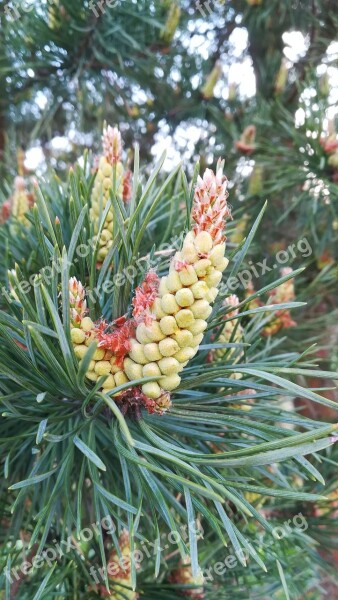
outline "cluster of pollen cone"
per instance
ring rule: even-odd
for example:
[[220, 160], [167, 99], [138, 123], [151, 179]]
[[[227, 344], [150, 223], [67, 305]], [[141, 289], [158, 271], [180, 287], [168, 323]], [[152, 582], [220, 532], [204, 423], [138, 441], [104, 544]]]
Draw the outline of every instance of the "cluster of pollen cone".
[[[94, 230], [97, 234], [99, 229], [99, 224], [110, 197], [112, 190], [122, 201], [129, 202], [131, 189], [130, 185], [131, 171], [125, 169], [122, 160], [122, 146], [121, 135], [117, 128], [108, 127], [104, 129], [102, 138], [103, 154], [98, 158], [97, 171], [92, 193], [90, 215], [94, 225]], [[112, 203], [108, 210], [103, 228], [100, 234], [98, 256], [99, 263], [102, 263], [107, 255], [113, 243], [113, 221], [114, 213]]]
[[147, 273], [142, 284], [135, 290], [130, 318], [123, 317], [112, 323], [102, 321], [94, 323], [87, 314], [84, 286], [73, 277], [69, 283], [71, 315], [71, 336], [76, 357], [83, 359], [92, 341], [97, 341], [97, 346], [86, 375], [92, 381], [97, 381], [101, 375], [107, 376], [101, 387], [114, 393], [114, 388], [132, 381], [152, 376], [158, 379], [123, 391], [121, 399], [141, 402], [151, 412], [163, 412], [170, 407], [170, 392], [178, 387], [181, 379], [180, 373], [197, 352], [202, 340], [222, 276], [228, 262], [225, 256], [224, 228], [225, 218], [231, 216], [227, 202], [226, 180], [219, 162], [216, 173], [209, 169], [197, 180], [191, 217], [191, 229], [185, 236], [181, 250], [174, 255], [171, 261], [168, 274], [160, 279], [152, 269]]

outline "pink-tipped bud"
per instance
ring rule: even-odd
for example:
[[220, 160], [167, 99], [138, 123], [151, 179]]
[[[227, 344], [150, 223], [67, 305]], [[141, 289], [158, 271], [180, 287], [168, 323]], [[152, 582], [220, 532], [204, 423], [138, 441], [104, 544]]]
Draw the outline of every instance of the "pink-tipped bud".
[[192, 218], [195, 223], [193, 230], [195, 234], [203, 230], [209, 232], [215, 244], [221, 243], [224, 239], [223, 230], [226, 218], [231, 216], [229, 207], [227, 203], [228, 192], [227, 191], [227, 179], [223, 174], [222, 168], [218, 168], [216, 174], [210, 169], [206, 169], [202, 178], [198, 176], [195, 192], [192, 213]]
[[108, 125], [103, 131], [102, 140], [103, 149], [103, 153], [109, 163], [112, 165], [116, 163], [121, 160], [122, 152], [122, 144], [121, 135], [117, 127], [112, 127]]
[[26, 188], [26, 186], [24, 178], [20, 176], [16, 176], [18, 177], [15, 177], [14, 184], [15, 191], [24, 191]]
[[255, 140], [256, 134], [256, 129], [255, 125], [251, 124], [245, 128], [241, 135], [240, 139], [235, 142], [235, 147], [244, 154], [251, 154], [256, 148]]
[[81, 282], [79, 282], [75, 277], [71, 277], [69, 281], [69, 295], [70, 311], [71, 321], [75, 324], [79, 325], [82, 319], [85, 315], [87, 311], [87, 307], [85, 297], [85, 289]]
[[233, 294], [226, 298], [223, 303], [223, 307], [224, 306], [234, 307], [232, 311], [226, 313], [225, 318], [229, 318], [238, 315], [239, 309], [237, 308], [239, 304], [239, 300], [237, 296], [238, 295]]
[[133, 309], [133, 316], [137, 324], [144, 322], [149, 325], [152, 321], [153, 317], [150, 310], [157, 296], [160, 281], [159, 278], [153, 269], [150, 269], [147, 273], [142, 283], [136, 288], [134, 297], [132, 301]]

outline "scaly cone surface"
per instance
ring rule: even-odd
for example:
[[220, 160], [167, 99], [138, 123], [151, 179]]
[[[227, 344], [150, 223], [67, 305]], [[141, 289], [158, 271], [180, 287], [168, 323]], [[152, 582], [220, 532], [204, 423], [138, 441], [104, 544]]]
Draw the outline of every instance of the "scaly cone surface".
[[110, 554], [107, 568], [109, 579], [114, 585], [111, 595], [109, 596], [110, 600], [118, 600], [121, 598], [125, 598], [125, 600], [137, 600], [139, 597], [138, 593], [132, 590], [131, 559], [131, 553], [129, 532], [127, 530], [123, 530], [119, 537], [119, 546], [121, 554], [120, 557], [116, 550], [115, 550]]
[[25, 216], [31, 206], [30, 197], [27, 191], [25, 181], [23, 177], [17, 176], [14, 182], [14, 192], [12, 198], [12, 213], [19, 221], [25, 225], [29, 225], [29, 221]]
[[132, 589], [131, 560], [131, 552], [129, 532], [124, 528], [119, 537], [119, 541], [118, 543], [120, 552], [119, 554], [115, 548], [111, 553], [107, 562], [107, 573], [109, 581], [111, 585], [109, 593], [105, 586], [101, 585], [96, 586], [90, 590], [96, 591], [102, 597], [108, 598], [110, 600], [138, 600], [139, 594]]
[[157, 296], [151, 306], [137, 314], [138, 323], [136, 331], [136, 341], [132, 340], [132, 349], [123, 365], [128, 376], [163, 376], [160, 381], [143, 384], [142, 390], [145, 395], [155, 399], [160, 398], [162, 390], [171, 391], [178, 387], [180, 380], [179, 374], [187, 363], [197, 352], [207, 325], [206, 319], [210, 316], [212, 310], [211, 306], [218, 293], [217, 287], [222, 278], [222, 273], [229, 261], [224, 257], [225, 247], [223, 231], [224, 227], [224, 220], [230, 213], [227, 201], [226, 180], [219, 165], [216, 175], [208, 168], [205, 172], [203, 178], [199, 178], [196, 187], [192, 212], [192, 229], [185, 237], [181, 251], [176, 253], [170, 264], [169, 274], [159, 281]]
[[[109, 126], [104, 128], [102, 137], [103, 155], [99, 157], [98, 165], [98, 169], [92, 193], [90, 215], [93, 221], [95, 233], [98, 233], [100, 220], [103, 213], [109, 200], [111, 191], [114, 191], [118, 197], [125, 201], [129, 201], [130, 191], [129, 182], [130, 176], [130, 172], [124, 170], [122, 162], [122, 146], [121, 135], [118, 128]], [[100, 235], [98, 255], [98, 260], [101, 264], [107, 255], [113, 243], [113, 222], [114, 212], [112, 204], [108, 211], [104, 225]]]
[[[189, 557], [182, 559], [177, 567], [172, 572], [169, 578], [170, 582], [178, 586], [182, 585], [182, 588], [177, 588], [178, 595], [195, 600], [201, 600], [205, 597], [203, 584], [204, 580], [202, 573], [201, 573], [194, 577], [193, 575]], [[185, 587], [186, 586], [197, 586], [193, 588]]]
[[197, 352], [207, 325], [207, 319], [212, 311], [212, 305], [218, 293], [217, 287], [222, 279], [222, 272], [229, 262], [225, 257], [225, 237], [223, 232], [226, 218], [231, 216], [227, 201], [226, 180], [219, 162], [216, 174], [209, 169], [197, 180], [192, 211], [192, 227], [185, 237], [181, 251], [176, 253], [171, 262], [168, 275], [159, 279], [154, 271], [149, 271], [143, 283], [136, 289], [131, 319], [121, 318], [109, 325], [103, 321], [97, 324], [85, 315], [85, 310], [82, 284], [73, 279], [71, 284], [72, 290], [71, 308], [75, 304], [75, 319], [71, 333], [76, 355], [79, 359], [83, 358], [91, 341], [97, 340], [98, 346], [87, 374], [88, 378], [95, 381], [102, 375], [108, 376], [102, 387], [108, 391], [126, 382], [147, 377], [160, 377], [158, 381], [144, 383], [141, 388], [132, 388], [120, 394], [120, 401], [143, 404], [149, 412], [163, 412], [170, 407], [170, 392], [178, 387], [181, 379], [179, 374]]

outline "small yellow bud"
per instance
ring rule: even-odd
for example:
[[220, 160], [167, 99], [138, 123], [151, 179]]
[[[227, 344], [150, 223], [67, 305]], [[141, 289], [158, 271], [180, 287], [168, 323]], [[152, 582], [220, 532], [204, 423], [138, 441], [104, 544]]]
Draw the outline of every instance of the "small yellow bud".
[[159, 349], [159, 345], [154, 342], [153, 342], [146, 344], [144, 347], [144, 353], [146, 358], [146, 362], [153, 362], [161, 359], [162, 355]]
[[190, 309], [183, 309], [176, 313], [175, 318], [177, 323], [180, 328], [187, 328], [193, 324], [195, 319], [194, 315]]
[[94, 353], [92, 358], [94, 359], [92, 360], [98, 361], [102, 360], [105, 354], [105, 350], [97, 348]]
[[193, 265], [188, 265], [179, 272], [179, 276], [182, 284], [185, 286], [189, 286], [197, 282], [198, 278], [195, 270]]
[[[146, 377], [150, 377], [162, 375], [159, 367], [157, 363], [155, 362], [151, 362], [149, 363], [143, 367], [143, 376]], [[166, 359], [161, 359], [164, 360]]]
[[85, 340], [86, 336], [84, 331], [80, 329], [76, 328], [72, 328], [70, 333], [71, 335], [71, 339], [74, 344], [82, 344]]
[[209, 288], [218, 286], [218, 285], [222, 279], [222, 272], [214, 268], [211, 269], [213, 270], [209, 270], [207, 275], [205, 278], [205, 282], [208, 286]]
[[127, 356], [124, 361], [124, 370], [129, 380], [132, 381], [137, 379], [141, 379], [143, 375], [142, 367], [141, 365], [136, 363], [129, 358]]
[[172, 375], [163, 377], [159, 382], [161, 386], [164, 390], [170, 391], [178, 387], [180, 383], [181, 379], [179, 375], [175, 374]]
[[95, 366], [96, 362], [93, 360], [91, 360], [89, 364], [88, 370], [90, 371], [94, 371]]
[[108, 229], [103, 229], [101, 233], [100, 239], [100, 243], [103, 242], [103, 244], [104, 244], [113, 238], [112, 237], [112, 236]]
[[194, 284], [190, 288], [192, 292], [195, 299], [200, 299], [204, 298], [207, 294], [209, 290], [207, 283], [204, 281], [199, 281]]
[[190, 230], [186, 235], [184, 241], [184, 246], [187, 243], [194, 243], [196, 237], [194, 232]]
[[111, 365], [109, 361], [100, 360], [96, 362], [94, 370], [95, 370], [96, 374], [100, 376], [105, 375], [109, 375], [111, 371]]
[[169, 293], [167, 293], [163, 295], [161, 303], [162, 307], [162, 308], [166, 314], [174, 314], [178, 312], [180, 308], [176, 301], [175, 296]]
[[170, 315], [165, 315], [167, 316], [162, 317], [160, 321], [160, 327], [162, 332], [167, 336], [171, 335], [177, 331], [178, 327], [175, 317]]
[[151, 341], [147, 333], [145, 323], [142, 323], [138, 325], [136, 331], [136, 338], [139, 343], [144, 344], [148, 343]]
[[161, 300], [160, 298], [156, 298], [152, 306], [152, 311], [155, 315], [157, 319], [160, 319], [165, 316], [165, 313], [162, 308], [161, 304]]
[[94, 324], [90, 317], [84, 317], [81, 321], [81, 329], [85, 331], [86, 332], [90, 331], [94, 328]]
[[74, 347], [74, 351], [75, 355], [78, 359], [82, 359], [85, 355], [88, 349], [87, 346], [83, 345], [78, 345]]
[[193, 344], [193, 335], [189, 330], [185, 329], [180, 329], [182, 330], [178, 330], [173, 336], [173, 339], [177, 342], [180, 347], [192, 346]]
[[174, 357], [178, 362], [183, 363], [184, 363], [192, 358], [195, 354], [195, 352], [193, 348], [189, 347], [184, 347], [186, 348], [181, 348], [174, 356]]
[[175, 293], [183, 287], [178, 274], [176, 270], [172, 270], [167, 277], [166, 284], [167, 288], [170, 292]]
[[224, 243], [216, 245], [209, 254], [209, 259], [214, 266], [218, 263], [224, 258], [225, 248], [225, 243]]
[[160, 369], [162, 374], [167, 375], [172, 375], [176, 373], [180, 370], [180, 364], [175, 358], [171, 357], [165, 357], [167, 358], [162, 358], [158, 363], [158, 365]]
[[165, 277], [161, 277], [159, 287], [159, 295], [162, 296], [165, 294], [167, 294], [169, 291], [166, 284], [167, 279], [166, 275]]
[[179, 290], [175, 293], [175, 298], [177, 302], [180, 307], [189, 307], [194, 301], [194, 296], [192, 292], [189, 288], [183, 288]]
[[203, 332], [207, 327], [207, 323], [205, 320], [201, 319], [196, 319], [193, 324], [189, 327], [189, 331], [195, 336]]
[[203, 277], [207, 275], [207, 270], [211, 265], [211, 261], [207, 259], [201, 259], [194, 263], [194, 268], [198, 277]]
[[159, 348], [160, 352], [163, 357], [169, 357], [175, 354], [179, 349], [179, 347], [177, 343], [174, 339], [168, 337], [159, 342]]
[[195, 348], [199, 346], [201, 343], [203, 339], [203, 333], [200, 333], [193, 337], [193, 341], [192, 342], [191, 347]]
[[183, 260], [191, 264], [192, 264], [198, 260], [198, 254], [196, 249], [193, 243], [189, 242], [188, 243], [184, 243], [182, 251]]
[[116, 365], [116, 357], [112, 357], [110, 361], [111, 367], [111, 373], [116, 374], [120, 369], [121, 368]]
[[229, 260], [227, 258], [223, 257], [219, 262], [215, 263], [215, 265], [214, 265], [217, 270], [223, 272], [228, 265], [229, 264]]
[[217, 296], [219, 291], [218, 290], [216, 287], [211, 287], [208, 292], [208, 293], [205, 298], [209, 303], [213, 303]]
[[103, 155], [101, 155], [99, 161], [99, 169], [97, 175], [98, 177], [101, 171], [103, 175], [103, 170], [104, 170], [106, 166], [111, 168], [112, 169], [111, 165], [107, 162], [106, 157]]
[[124, 384], [128, 382], [128, 379], [123, 371], [118, 371], [114, 376], [116, 386], [119, 386]]
[[210, 315], [212, 311], [212, 309], [207, 300], [203, 299], [199, 300], [196, 300], [192, 306], [190, 308], [195, 318], [202, 319], [206, 320]]
[[114, 377], [111, 373], [104, 382], [102, 387], [105, 389], [112, 389], [116, 386]]
[[100, 157], [103, 158], [104, 158], [104, 164], [102, 160], [103, 165], [102, 163], [101, 165], [101, 159], [100, 160], [100, 170], [102, 170], [103, 176], [106, 177], [112, 177], [113, 171], [113, 167], [107, 162], [105, 157]]
[[87, 371], [86, 374], [87, 379], [89, 379], [91, 381], [95, 382], [97, 381], [99, 377], [95, 372], [91, 371]]
[[129, 353], [130, 358], [135, 362], [142, 365], [146, 364], [148, 361], [145, 355], [144, 350], [144, 346], [135, 340], [131, 338], [131, 349]]
[[160, 397], [162, 393], [161, 389], [157, 382], [147, 382], [149, 383], [145, 383], [142, 387], [142, 391], [145, 395], [149, 397], [149, 398], [156, 399]]
[[[146, 331], [147, 335], [151, 341], [155, 342], [159, 342], [160, 340], [164, 339], [165, 336], [162, 331], [158, 322], [154, 320], [155, 321], [152, 321], [151, 325], [146, 327]], [[163, 303], [163, 298], [162, 301]]]
[[[110, 189], [110, 188], [112, 184], [111, 178], [109, 177], [105, 177], [103, 180], [103, 188], [107, 190]], [[105, 198], [104, 199], [105, 201]]]
[[106, 257], [108, 253], [108, 249], [106, 245], [105, 247], [100, 248], [98, 252], [98, 260], [102, 262]]
[[195, 240], [195, 246], [198, 252], [202, 254], [206, 254], [206, 253], [210, 252], [213, 246], [213, 240], [210, 234], [206, 231], [201, 231], [196, 235]]

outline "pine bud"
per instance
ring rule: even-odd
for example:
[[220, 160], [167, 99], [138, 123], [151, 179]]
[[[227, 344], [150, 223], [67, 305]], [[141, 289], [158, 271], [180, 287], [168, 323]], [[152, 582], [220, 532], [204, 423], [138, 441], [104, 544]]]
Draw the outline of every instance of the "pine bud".
[[[182, 589], [178, 589], [178, 593], [183, 596], [188, 597], [195, 600], [202, 600], [204, 597], [204, 592], [203, 585], [204, 579], [201, 571], [195, 578], [192, 573], [192, 569], [190, 563], [190, 558], [186, 557], [185, 559], [181, 560], [177, 568], [173, 570], [170, 576], [170, 582], [178, 586], [182, 585]], [[189, 586], [197, 586], [194, 588]]]
[[168, 336], [174, 334], [178, 329], [178, 325], [176, 320], [174, 316], [168, 315], [165, 316], [160, 319], [160, 326], [161, 330], [165, 336]]
[[30, 203], [28, 193], [26, 189], [25, 179], [19, 176], [15, 178], [14, 185], [14, 191], [12, 199], [12, 212], [13, 216], [17, 218], [21, 223], [27, 226], [29, 222], [25, 215], [28, 211], [30, 207]]
[[148, 397], [152, 399], [156, 399], [160, 397], [162, 393], [162, 391], [158, 383], [154, 382], [149, 382], [142, 385], [142, 392]]
[[170, 6], [166, 22], [161, 32], [161, 38], [165, 43], [170, 44], [174, 36], [179, 23], [181, 13], [181, 9], [179, 5], [174, 0]]
[[263, 188], [263, 178], [264, 170], [262, 166], [260, 165], [255, 165], [255, 166], [249, 179], [248, 190], [248, 195], [251, 196], [258, 195], [262, 192]]
[[[184, 239], [182, 252], [177, 252], [171, 261], [168, 275], [159, 279], [154, 271], [150, 270], [142, 283], [136, 290], [132, 305], [132, 318], [122, 317], [112, 324], [102, 322], [94, 324], [90, 318], [85, 316], [86, 308], [83, 286], [74, 279], [70, 281], [70, 301], [72, 320], [71, 336], [76, 356], [80, 359], [84, 357], [90, 344], [95, 340], [98, 344], [86, 376], [92, 381], [105, 374], [106, 380], [102, 388], [107, 390], [144, 377], [163, 376], [157, 381], [145, 383], [141, 388], [131, 388], [121, 395], [127, 401], [134, 398], [141, 402], [149, 411], [161, 413], [170, 407], [170, 392], [178, 387], [181, 379], [178, 374], [197, 352], [207, 325], [206, 320], [212, 312], [211, 306], [218, 292], [217, 286], [221, 279], [221, 272], [229, 262], [224, 256], [224, 218], [230, 214], [227, 204], [226, 181], [220, 168], [215, 174], [208, 168], [203, 177], [197, 179], [192, 214], [193, 226]], [[111, 167], [104, 156], [100, 159], [97, 182], [104, 182]], [[105, 226], [99, 243], [103, 249], [111, 240], [110, 230]], [[115, 147], [115, 160], [118, 161], [118, 152]], [[186, 261], [185, 252], [192, 262]]]
[[168, 337], [163, 340], [159, 342], [159, 348], [160, 352], [163, 357], [169, 357], [175, 354], [179, 349], [177, 342], [173, 339], [169, 337]]
[[222, 74], [222, 67], [220, 62], [216, 62], [216, 63], [212, 70], [208, 76], [206, 81], [204, 85], [201, 90], [201, 93], [204, 99], [209, 100], [213, 97], [214, 93], [214, 89], [216, 85]]
[[144, 353], [146, 358], [146, 362], [151, 361], [149, 362], [153, 362], [161, 359], [162, 355], [159, 349], [159, 345], [154, 342], [153, 342], [146, 344], [144, 347]]
[[[114, 191], [122, 200], [123, 196], [123, 187], [124, 169], [121, 161], [122, 153], [122, 146], [121, 135], [118, 128], [109, 126], [104, 128], [102, 137], [103, 155], [99, 158], [98, 168], [92, 192], [90, 215], [93, 222], [95, 234], [98, 232], [100, 220], [103, 212], [110, 198], [110, 193], [116, 183]], [[108, 212], [104, 226], [99, 239], [98, 259], [99, 263], [103, 262], [109, 251], [112, 246], [112, 236], [114, 212], [111, 204]]]
[[180, 366], [178, 360], [172, 357], [165, 357], [167, 358], [162, 358], [158, 363], [160, 370], [163, 375], [171, 375], [176, 374], [179, 370]]
[[138, 593], [132, 590], [131, 557], [131, 549], [129, 536], [129, 532], [124, 529], [119, 537], [119, 553], [115, 548], [111, 553], [107, 565], [107, 571], [109, 580], [113, 585], [111, 588], [109, 598], [111, 600], [138, 600], [139, 596]]
[[188, 288], [182, 288], [176, 292], [175, 297], [177, 304], [182, 308], [191, 306], [194, 302], [194, 296], [192, 291]]
[[285, 89], [287, 83], [288, 77], [288, 70], [287, 65], [285, 59], [283, 59], [280, 66], [279, 70], [276, 76], [275, 83], [275, 90], [276, 94], [281, 94]]

